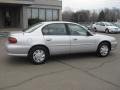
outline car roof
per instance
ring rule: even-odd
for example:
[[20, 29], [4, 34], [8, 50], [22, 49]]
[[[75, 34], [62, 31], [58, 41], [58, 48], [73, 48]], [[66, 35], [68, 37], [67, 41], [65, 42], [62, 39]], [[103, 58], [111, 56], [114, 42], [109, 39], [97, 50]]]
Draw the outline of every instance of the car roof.
[[109, 22], [102, 21], [100, 22], [96, 22], [99, 23], [111, 23]]
[[43, 22], [41, 23], [46, 24], [59, 23], [68, 23], [79, 24], [77, 23], [64, 21], [48, 21], [47, 22]]

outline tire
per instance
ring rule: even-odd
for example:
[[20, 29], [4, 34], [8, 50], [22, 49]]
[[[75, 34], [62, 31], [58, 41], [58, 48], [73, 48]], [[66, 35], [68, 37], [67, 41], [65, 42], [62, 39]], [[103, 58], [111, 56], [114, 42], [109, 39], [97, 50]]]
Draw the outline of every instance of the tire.
[[110, 33], [108, 28], [107, 30], [106, 28], [105, 33], [109, 33], [108, 34]]
[[110, 51], [110, 47], [109, 43], [105, 42], [101, 43], [98, 47], [97, 52], [96, 52], [99, 57], [105, 57], [109, 55]]
[[94, 28], [94, 32], [97, 32], [97, 30], [95, 26]]
[[28, 57], [33, 64], [41, 64], [45, 63], [48, 58], [49, 54], [47, 49], [45, 47], [41, 46], [35, 46], [37, 47], [33, 47], [30, 51], [28, 55]]

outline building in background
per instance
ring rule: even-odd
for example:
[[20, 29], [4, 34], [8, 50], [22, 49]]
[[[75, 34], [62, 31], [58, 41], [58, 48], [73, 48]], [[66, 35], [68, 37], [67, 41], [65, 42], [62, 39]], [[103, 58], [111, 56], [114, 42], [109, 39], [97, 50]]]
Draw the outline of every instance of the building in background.
[[27, 28], [28, 26], [28, 19], [32, 19], [39, 18], [40, 20], [47, 21], [55, 21], [62, 20], [62, 1], [60, 0], [0, 0], [0, 27], [3, 28], [7, 28], [5, 27], [9, 28], [10, 27], [15, 28], [13, 27], [17, 28], [18, 27], [23, 28]]

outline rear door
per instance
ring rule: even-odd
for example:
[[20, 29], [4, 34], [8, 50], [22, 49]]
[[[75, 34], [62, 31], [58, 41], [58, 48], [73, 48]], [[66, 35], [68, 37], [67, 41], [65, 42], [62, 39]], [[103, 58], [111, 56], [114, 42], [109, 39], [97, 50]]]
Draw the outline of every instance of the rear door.
[[70, 52], [70, 36], [68, 34], [65, 24], [61, 23], [53, 23], [55, 24], [50, 24], [44, 27], [42, 31], [44, 36], [45, 42], [50, 51], [51, 54], [65, 54]]
[[96, 29], [99, 31], [101, 31], [101, 26], [99, 21], [97, 24], [96, 22]]
[[100, 23], [100, 31], [105, 31], [106, 27], [104, 23]]

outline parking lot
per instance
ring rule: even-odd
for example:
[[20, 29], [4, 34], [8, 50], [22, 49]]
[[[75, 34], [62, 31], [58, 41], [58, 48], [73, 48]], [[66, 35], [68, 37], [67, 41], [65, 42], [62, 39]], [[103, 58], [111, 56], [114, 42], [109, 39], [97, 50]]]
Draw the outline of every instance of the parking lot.
[[5, 43], [6, 38], [0, 38], [0, 90], [120, 90], [120, 42], [120, 34], [108, 34], [115, 37], [116, 37], [118, 42], [118, 46], [116, 50], [111, 52], [111, 54], [107, 57], [103, 58], [97, 57], [94, 53], [82, 54], [65, 55], [59, 56], [54, 56], [49, 59], [46, 64], [40, 65], [34, 65], [30, 63], [27, 59], [28, 58], [20, 57], [13, 57], [7, 56], [7, 53], [4, 46], [4, 41]]

